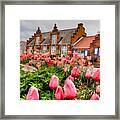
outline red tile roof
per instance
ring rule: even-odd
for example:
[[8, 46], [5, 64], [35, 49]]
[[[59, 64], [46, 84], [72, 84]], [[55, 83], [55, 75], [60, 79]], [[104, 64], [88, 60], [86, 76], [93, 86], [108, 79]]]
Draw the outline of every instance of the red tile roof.
[[95, 36], [87, 36], [83, 38], [79, 41], [79, 42], [75, 44], [73, 48], [89, 48], [90, 46], [90, 42], [91, 44], [94, 39], [95, 41]]

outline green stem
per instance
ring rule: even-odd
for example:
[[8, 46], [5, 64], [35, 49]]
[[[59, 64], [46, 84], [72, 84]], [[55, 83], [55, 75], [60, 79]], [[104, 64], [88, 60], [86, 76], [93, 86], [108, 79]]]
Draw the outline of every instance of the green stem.
[[52, 98], [54, 101], [54, 89], [52, 92]]
[[87, 80], [87, 87], [88, 85], [89, 81], [88, 83], [88, 77]]

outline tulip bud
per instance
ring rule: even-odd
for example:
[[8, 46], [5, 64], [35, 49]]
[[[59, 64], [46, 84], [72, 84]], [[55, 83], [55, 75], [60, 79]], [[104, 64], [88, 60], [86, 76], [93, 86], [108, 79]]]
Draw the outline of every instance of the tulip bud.
[[66, 54], [71, 55], [72, 53], [72, 51], [68, 51], [68, 53]]
[[80, 72], [77, 67], [74, 67], [71, 71], [71, 76], [76, 77], [78, 77], [80, 74]]
[[34, 57], [34, 58], [36, 61], [38, 57], [39, 56], [35, 54]]
[[85, 72], [85, 76], [86, 78], [90, 78], [91, 77], [91, 73], [89, 69], [88, 69], [86, 73]]
[[70, 79], [66, 79], [65, 81], [64, 88], [64, 96], [69, 99], [74, 99], [75, 98], [77, 93], [76, 88], [74, 84]]
[[91, 97], [90, 100], [99, 100], [100, 99], [99, 94], [98, 96], [95, 92]]
[[64, 94], [61, 86], [58, 86], [56, 90], [55, 95], [56, 100], [63, 100], [64, 98]]
[[39, 96], [38, 89], [37, 88], [32, 86], [32, 88], [31, 86], [27, 94], [26, 99], [27, 100], [39, 100]]
[[97, 69], [97, 70], [93, 72], [93, 77], [92, 75], [93, 80], [98, 81], [100, 81], [100, 69]]
[[71, 75], [66, 78], [72, 81], [74, 80], [74, 76], [73, 78]]
[[50, 80], [49, 85], [50, 88], [52, 89], [56, 89], [57, 88], [59, 83], [58, 82], [59, 78], [57, 76], [53, 75]]
[[96, 88], [96, 93], [98, 93], [99, 95], [100, 91], [100, 86], [99, 84]]
[[32, 65], [34, 63], [31, 61], [29, 61], [29, 65]]
[[67, 72], [67, 67], [64, 67], [63, 71], [64, 69], [64, 72]]

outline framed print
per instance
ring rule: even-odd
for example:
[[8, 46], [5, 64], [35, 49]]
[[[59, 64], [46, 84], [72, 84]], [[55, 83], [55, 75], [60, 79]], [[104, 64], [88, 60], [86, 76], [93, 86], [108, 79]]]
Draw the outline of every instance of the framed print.
[[6, 119], [56, 119], [60, 118], [85, 119], [119, 119], [119, 95], [118, 91], [119, 85], [119, 57], [118, 53], [119, 47], [119, 2], [115, 1], [104, 1], [106, 2], [98, 1], [92, 2], [84, 1], [22, 1], [10, 2], [4, 1], [2, 4], [2, 11], [1, 18], [2, 22], [1, 27], [1, 52], [2, 50], [1, 59], [1, 118]]

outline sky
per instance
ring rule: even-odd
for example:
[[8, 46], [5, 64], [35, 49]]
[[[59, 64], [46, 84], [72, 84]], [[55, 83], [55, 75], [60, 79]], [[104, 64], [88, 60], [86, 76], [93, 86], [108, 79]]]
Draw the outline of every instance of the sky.
[[34, 33], [35, 31], [36, 33], [37, 28], [40, 27], [41, 32], [47, 32], [52, 31], [54, 25], [56, 22], [58, 30], [69, 29], [73, 28], [77, 28], [77, 26], [79, 23], [83, 23], [84, 28], [85, 26], [85, 30], [88, 36], [89, 35], [94, 35], [98, 33], [99, 31], [100, 33], [100, 21], [98, 20], [21, 20], [20, 23], [20, 39], [21, 41], [25, 41], [29, 39]]

